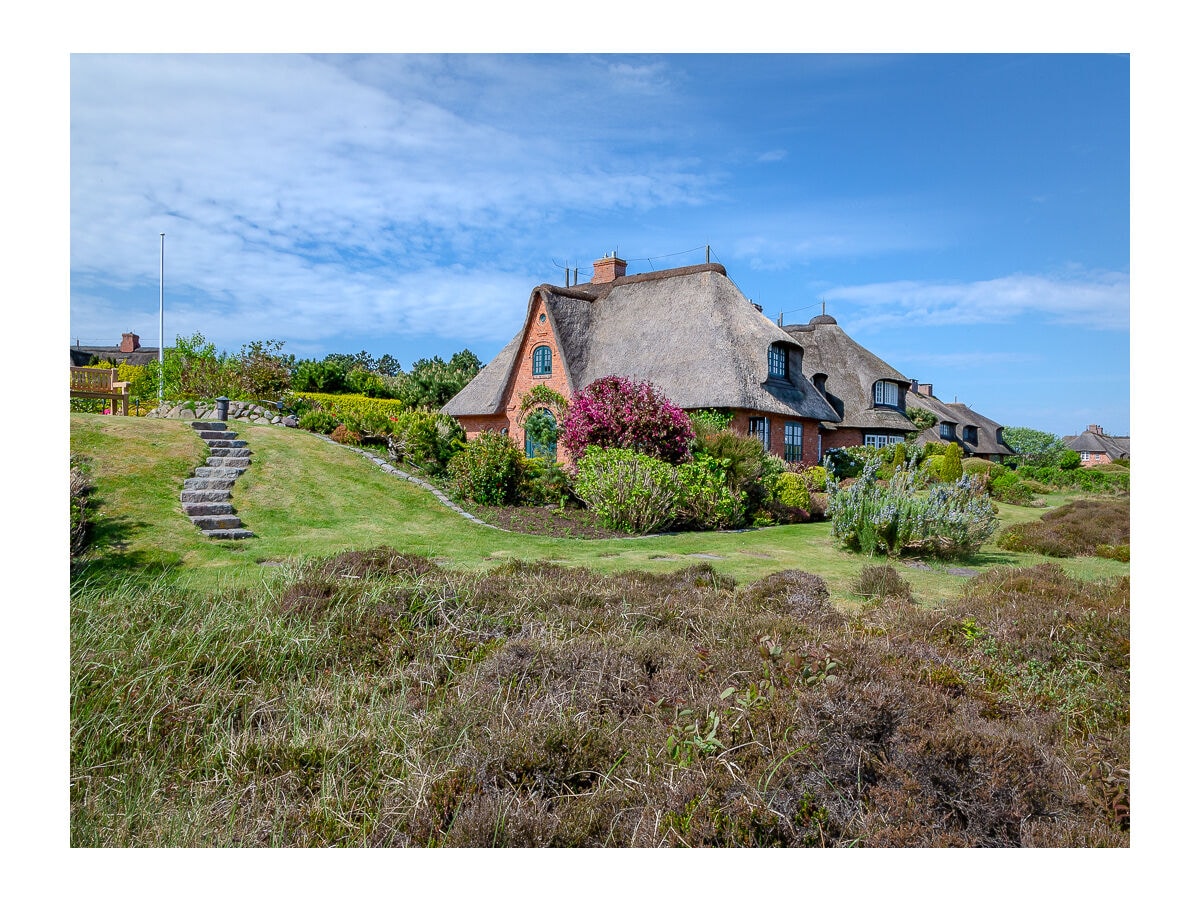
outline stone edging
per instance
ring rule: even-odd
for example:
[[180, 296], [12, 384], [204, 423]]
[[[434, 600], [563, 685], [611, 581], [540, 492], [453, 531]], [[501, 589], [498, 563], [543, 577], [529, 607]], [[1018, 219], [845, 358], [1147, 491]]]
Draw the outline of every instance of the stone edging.
[[393, 466], [387, 461], [362, 448], [340, 444], [327, 436], [314, 432], [315, 436], [335, 446], [343, 447], [364, 457], [378, 466], [382, 471], [406, 481], [429, 492], [441, 503], [449, 509], [475, 524], [501, 531], [506, 530], [495, 525], [485, 522], [457, 505], [443, 492], [434, 486]]

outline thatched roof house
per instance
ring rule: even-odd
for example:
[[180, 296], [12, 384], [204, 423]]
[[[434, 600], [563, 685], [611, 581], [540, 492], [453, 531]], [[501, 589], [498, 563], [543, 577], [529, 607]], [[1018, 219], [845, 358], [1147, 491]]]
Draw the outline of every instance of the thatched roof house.
[[531, 291], [523, 328], [477, 376], [442, 409], [460, 421], [470, 437], [483, 430], [502, 430], [523, 442], [521, 402], [535, 384], [544, 384], [568, 398], [594, 380], [611, 374], [654, 383], [672, 402], [685, 409], [720, 409], [734, 413], [733, 428], [758, 436], [770, 450], [785, 458], [816, 464], [820, 458], [819, 424], [838, 422], [840, 417], [823, 395], [805, 377], [804, 346], [767, 318], [737, 289], [720, 264], [706, 264], [626, 276], [626, 262], [614, 256], [596, 261], [592, 282], [565, 288], [542, 283]]
[[1130, 454], [1130, 437], [1107, 435], [1101, 426], [1093, 424], [1088, 426], [1087, 430], [1080, 435], [1064, 437], [1064, 442], [1068, 448], [1080, 452], [1082, 466], [1088, 467], [1108, 463], [1118, 459], [1128, 459]]
[[977, 456], [999, 461], [1015, 452], [1003, 441], [1003, 429], [1000, 424], [973, 410], [965, 404], [956, 402], [947, 404], [941, 401], [933, 394], [932, 385], [913, 381], [907, 395], [910, 408], [922, 408], [937, 416], [937, 423], [917, 436], [916, 441], [920, 445], [929, 441], [956, 442], [962, 448], [964, 456]]
[[805, 325], [788, 325], [783, 328], [803, 349], [803, 375], [820, 390], [842, 419], [835, 427], [826, 426], [823, 450], [858, 445], [884, 446], [903, 441], [906, 434], [915, 429], [906, 414], [905, 396], [911, 380], [848, 336], [832, 316], [821, 314]]
[[141, 348], [139, 336], [133, 333], [124, 333], [120, 344], [115, 346], [82, 346], [78, 344], [70, 347], [70, 366], [85, 366], [100, 362], [125, 363], [131, 365], [145, 365], [158, 359], [158, 348]]

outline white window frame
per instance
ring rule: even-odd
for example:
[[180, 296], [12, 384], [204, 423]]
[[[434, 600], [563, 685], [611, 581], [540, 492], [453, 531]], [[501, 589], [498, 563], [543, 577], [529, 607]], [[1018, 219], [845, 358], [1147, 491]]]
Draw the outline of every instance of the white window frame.
[[864, 446], [869, 446], [878, 449], [903, 443], [904, 439], [903, 436], [875, 433], [865, 433], [863, 440]]
[[748, 427], [748, 432], [750, 436], [755, 437], [762, 443], [765, 450], [770, 453], [770, 419], [767, 417], [750, 417]]
[[899, 407], [899, 388], [897, 384], [893, 382], [884, 380], [878, 380], [874, 386], [874, 405], [879, 406]]

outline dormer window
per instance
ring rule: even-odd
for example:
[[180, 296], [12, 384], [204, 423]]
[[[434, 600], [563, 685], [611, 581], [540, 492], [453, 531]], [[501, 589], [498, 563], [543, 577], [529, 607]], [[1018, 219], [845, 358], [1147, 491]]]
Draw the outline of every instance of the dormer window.
[[812, 383], [819, 393], [820, 392], [824, 396], [826, 392], [826, 385], [827, 375], [824, 373], [817, 373], [812, 376]]
[[974, 444], [977, 443], [977, 427], [972, 425], [963, 425], [963, 440], [968, 443]]
[[899, 394], [898, 385], [894, 382], [880, 380], [876, 382], [874, 386], [874, 404], [877, 406], [882, 406], [899, 407]]
[[771, 345], [768, 350], [768, 375], [770, 378], [787, 379], [788, 375], [788, 355], [786, 347], [779, 345]]
[[940, 423], [939, 436], [945, 440], [953, 440], [955, 436], [955, 427], [953, 423], [947, 422]]
[[533, 351], [532, 362], [532, 374], [536, 377], [542, 377], [551, 375], [552, 371], [552, 355], [550, 347], [544, 345], [538, 347]]

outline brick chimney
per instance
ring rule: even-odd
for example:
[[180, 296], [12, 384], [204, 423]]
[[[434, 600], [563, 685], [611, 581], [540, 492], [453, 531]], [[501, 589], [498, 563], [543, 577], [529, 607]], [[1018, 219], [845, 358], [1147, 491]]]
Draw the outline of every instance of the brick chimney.
[[1103, 429], [1100, 425], [1092, 424], [1088, 426], [1088, 432], [1099, 435], [1103, 435], [1104, 433]]
[[615, 253], [594, 262], [594, 273], [591, 280], [591, 284], [600, 284], [609, 283], [620, 277], [624, 277], [626, 273], [627, 262], [617, 257]]
[[919, 384], [917, 379], [911, 379], [910, 390], [914, 393], [919, 393]]
[[129, 353], [137, 350], [140, 346], [139, 335], [132, 333], [123, 333], [122, 340], [119, 349], [121, 353]]
[[933, 397], [933, 388], [932, 384], [918, 384], [916, 393], [929, 397]]

